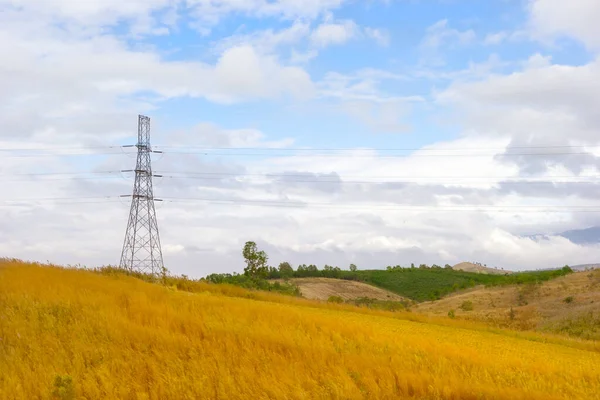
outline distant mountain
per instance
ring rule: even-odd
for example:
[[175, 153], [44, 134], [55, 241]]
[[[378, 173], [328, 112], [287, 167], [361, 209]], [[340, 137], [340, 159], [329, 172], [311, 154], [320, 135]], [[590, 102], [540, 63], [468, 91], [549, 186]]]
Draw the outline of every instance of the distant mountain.
[[572, 242], [576, 244], [596, 244], [600, 243], [600, 226], [588, 228], [587, 229], [573, 230], [566, 231], [559, 234], [558, 235], [566, 238]]
[[595, 263], [597, 264], [584, 264], [571, 266], [569, 267], [575, 271], [583, 271], [596, 269], [600, 269], [600, 263]]
[[574, 230], [570, 230], [559, 233], [549, 234], [542, 234], [526, 235], [524, 236], [537, 241], [548, 240], [552, 236], [558, 236], [563, 237], [567, 239], [573, 243], [581, 245], [600, 244], [600, 226], [590, 227], [590, 228]]

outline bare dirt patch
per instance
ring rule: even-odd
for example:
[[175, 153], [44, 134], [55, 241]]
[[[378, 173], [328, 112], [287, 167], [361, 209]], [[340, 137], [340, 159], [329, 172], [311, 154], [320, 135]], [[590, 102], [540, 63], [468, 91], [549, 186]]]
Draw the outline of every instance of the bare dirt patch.
[[405, 299], [397, 294], [360, 282], [328, 278], [294, 278], [289, 281], [300, 288], [303, 297], [310, 299], [326, 300], [331, 296], [338, 296], [346, 300], [357, 299], [355, 298], [366, 297], [381, 300], [400, 301]]
[[512, 273], [511, 271], [494, 268], [488, 267], [481, 265], [468, 262], [463, 262], [453, 266], [452, 269], [457, 270], [461, 270], [467, 272], [479, 273], [484, 274], [492, 274], [503, 275]]

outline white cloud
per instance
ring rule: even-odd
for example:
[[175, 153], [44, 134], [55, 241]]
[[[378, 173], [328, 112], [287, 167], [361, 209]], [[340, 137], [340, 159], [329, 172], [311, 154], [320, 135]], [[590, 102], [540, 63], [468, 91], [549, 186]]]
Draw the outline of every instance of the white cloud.
[[[544, 132], [530, 133], [547, 139], [552, 133], [557, 137], [594, 141], [600, 139], [590, 128], [597, 125], [600, 121], [595, 110], [594, 104], [600, 101], [600, 62], [596, 60], [584, 66], [573, 66], [553, 64], [549, 66], [549, 59], [535, 54], [528, 60], [527, 69], [507, 75], [492, 75], [480, 81], [468, 83], [456, 83], [440, 96], [440, 100], [449, 100], [463, 102], [469, 107], [492, 106], [505, 111], [537, 111], [548, 114], [551, 120], [560, 115], [573, 117], [573, 121], [581, 124], [579, 129], [568, 134], [550, 129]], [[520, 130], [523, 124], [515, 124], [515, 129]]]
[[546, 68], [552, 65], [552, 56], [544, 56], [539, 53], [535, 53], [527, 59], [527, 60], [524, 64], [525, 69]]
[[405, 120], [411, 109], [410, 101], [395, 100], [377, 103], [377, 102], [354, 100], [350, 100], [342, 103], [340, 107], [343, 111], [362, 122], [374, 133], [405, 133], [411, 131], [412, 127], [407, 124]]
[[254, 97], [276, 97], [282, 94], [290, 94], [297, 97], [306, 98], [312, 96], [312, 85], [309, 75], [303, 70], [297, 67], [282, 67], [274, 57], [260, 56], [250, 47], [238, 47], [225, 51], [214, 70], [217, 84], [223, 89], [223, 94], [209, 95], [207, 97], [225, 102]]
[[[378, 69], [366, 68], [351, 74], [343, 74], [335, 72], [329, 72], [319, 84], [319, 92], [321, 96], [328, 97], [338, 98], [342, 100], [368, 100], [376, 102], [384, 102], [401, 98], [396, 96], [386, 95], [380, 88], [382, 81], [393, 81], [408, 80], [406, 76]], [[403, 99], [411, 99], [417, 101], [423, 100], [417, 96], [410, 96]]]
[[381, 46], [389, 45], [389, 34], [384, 30], [369, 27], [361, 28], [352, 20], [334, 21], [332, 15], [327, 15], [322, 23], [313, 27], [307, 20], [296, 20], [288, 27], [278, 30], [271, 29], [259, 30], [247, 34], [238, 33], [217, 41], [213, 45], [213, 50], [219, 54], [232, 47], [246, 45], [251, 46], [262, 54], [285, 54], [288, 47], [290, 51], [289, 60], [291, 64], [305, 64], [317, 57], [320, 51], [329, 46], [344, 44], [351, 40], [365, 37], [374, 41]]
[[600, 24], [597, 23], [600, 19], [600, 3], [596, 0], [579, 0], [575, 2], [570, 2], [559, 0], [530, 0], [529, 4], [531, 23], [535, 35], [541, 38], [550, 37], [550, 38], [563, 35], [579, 40], [592, 50], [600, 50]]
[[332, 22], [325, 22], [318, 26], [311, 34], [311, 40], [313, 44], [319, 47], [325, 47], [331, 45], [337, 45], [342, 44], [357, 36], [359, 30], [357, 25], [353, 21]]
[[441, 20], [427, 28], [426, 36], [424, 38], [421, 43], [422, 48], [437, 49], [447, 44], [452, 44], [457, 43], [463, 45], [474, 42], [476, 35], [473, 30], [460, 31], [456, 29], [449, 28], [448, 24], [448, 20]]
[[[600, 64], [597, 59], [583, 66], [552, 64], [550, 58], [535, 54], [523, 63], [523, 70], [506, 75], [491, 74], [476, 81], [456, 82], [436, 97], [440, 103], [454, 108], [454, 118], [461, 119], [464, 129], [485, 136], [509, 137], [513, 146], [593, 146], [600, 143], [600, 120], [594, 105], [600, 102]], [[580, 173], [589, 168], [600, 169], [600, 160], [592, 153], [569, 156], [548, 154], [534, 157], [509, 155], [504, 161], [518, 164], [523, 174], [535, 174], [552, 169]], [[586, 152], [585, 147], [578, 152]]]
[[[0, 0], [0, 4], [12, 10], [21, 10], [31, 16], [60, 20], [70, 26], [84, 27], [88, 29], [117, 24], [124, 22], [137, 27], [137, 33], [152, 33], [158, 25], [172, 25], [178, 18], [177, 10], [193, 18], [193, 25], [200, 30], [209, 29], [223, 18], [234, 13], [262, 18], [269, 17], [288, 19], [306, 18], [314, 19], [342, 5], [344, 0], [249, 0], [245, 1], [233, 0], [142, 0], [121, 1], [117, 0], [89, 0], [83, 1], [61, 0], [28, 1], [16, 0]], [[154, 14], [162, 14], [165, 18], [157, 21]]]
[[292, 48], [290, 59], [290, 64], [305, 64], [309, 62], [318, 56], [318, 50], [312, 49], [305, 51], [298, 51]]
[[4, 105], [0, 112], [0, 120], [8, 135], [30, 135], [48, 128], [44, 123], [59, 118], [86, 119], [103, 113], [113, 114], [149, 110], [161, 99], [185, 96], [206, 98], [212, 101], [226, 103], [263, 98], [279, 98], [283, 96], [306, 98], [312, 95], [313, 85], [307, 73], [299, 67], [283, 65], [276, 57], [260, 54], [252, 46], [241, 46], [230, 48], [222, 53], [215, 64], [192, 61], [165, 61], [152, 50], [132, 50], [122, 41], [113, 36], [99, 34], [79, 36], [71, 34], [54, 26], [48, 21], [29, 18], [27, 13], [15, 13], [10, 23], [0, 25], [0, 55], [5, 71], [0, 77], [0, 101]]
[[365, 35], [370, 38], [374, 39], [379, 45], [384, 46], [388, 46], [390, 42], [390, 37], [389, 33], [385, 30], [374, 28], [369, 27], [365, 27], [364, 30]]
[[495, 33], [491, 33], [487, 35], [486, 36], [484, 40], [484, 44], [489, 45], [496, 45], [500, 44], [506, 40], [508, 38], [509, 34], [506, 32], [497, 32]]
[[214, 49], [219, 53], [223, 52], [232, 47], [243, 45], [250, 45], [262, 53], [271, 53], [279, 47], [296, 45], [310, 35], [310, 24], [302, 21], [295, 21], [292, 25], [287, 28], [277, 31], [270, 29], [258, 31], [247, 34], [235, 34], [219, 41], [215, 44]]
[[439, 21], [427, 28], [426, 33], [420, 44], [420, 49], [422, 62], [430, 64], [445, 64], [441, 53], [443, 49], [453, 48], [457, 45], [463, 46], [474, 42], [476, 38], [476, 34], [473, 30], [459, 31], [448, 26], [448, 20], [444, 19]]
[[324, 14], [342, 5], [345, 0], [249, 0], [245, 1], [233, 0], [187, 0], [186, 2], [189, 8], [193, 9], [197, 17], [211, 23], [216, 23], [224, 16], [233, 13], [238, 13], [258, 17], [279, 17], [287, 19], [293, 19], [302, 18], [315, 19]]
[[531, 32], [524, 29], [518, 29], [511, 31], [502, 31], [498, 32], [490, 33], [485, 36], [483, 40], [483, 44], [487, 46], [494, 46], [502, 44], [509, 42], [527, 41], [532, 39]]
[[204, 122], [198, 124], [191, 129], [165, 133], [162, 138], [164, 142], [168, 142], [172, 145], [177, 145], [182, 146], [189, 145], [210, 147], [223, 148], [248, 148], [259, 147], [276, 149], [291, 146], [294, 142], [294, 138], [286, 138], [275, 141], [268, 140], [265, 134], [259, 130], [255, 129], [224, 129], [213, 123]]
[[[313, 263], [345, 266], [351, 262], [375, 268], [398, 263], [452, 263], [464, 260], [476, 260], [503, 267], [544, 267], [590, 261], [595, 248], [584, 248], [559, 239], [538, 243], [508, 233], [522, 224], [519, 217], [540, 227], [561, 217], [515, 211], [501, 213], [435, 209], [430, 207], [467, 204], [524, 206], [527, 200], [505, 196], [496, 191], [487, 192], [494, 186], [489, 176], [516, 176], [517, 170], [489, 157], [430, 158], [431, 153], [465, 154], [464, 147], [497, 148], [506, 144], [506, 140], [469, 137], [451, 142], [433, 144], [405, 158], [382, 158], [373, 150], [355, 150], [338, 157], [320, 157], [313, 153], [285, 156], [271, 156], [239, 164], [229, 157], [224, 164], [215, 159], [165, 154], [154, 170], [195, 171], [199, 173], [230, 172], [232, 176], [156, 180], [156, 194], [166, 200], [157, 210], [166, 265], [174, 272], [197, 276], [241, 269], [242, 262], [239, 251], [245, 240], [255, 240], [269, 252], [271, 262]], [[24, 258], [96, 264], [117, 261], [128, 211], [128, 202], [95, 204], [0, 208], [0, 217], [10, 222], [0, 228], [0, 253]], [[102, 182], [81, 182], [74, 179], [58, 186], [55, 181], [3, 182], [11, 196], [34, 197], [34, 191], [58, 197], [128, 193], [132, 181]], [[247, 129], [225, 130], [211, 124], [202, 124], [187, 132], [166, 136], [179, 145], [192, 144], [208, 146], [271, 146], [262, 132]], [[259, 206], [247, 201], [266, 200], [307, 203], [306, 208], [279, 207], [275, 204]], [[581, 204], [580, 198], [560, 198], [558, 205]], [[125, 168], [135, 160], [122, 157], [115, 166]], [[206, 198], [214, 201], [177, 201], [172, 198]], [[396, 180], [415, 181], [421, 184], [390, 184]], [[488, 178], [482, 181], [464, 179], [468, 175]], [[218, 203], [219, 199], [238, 199], [235, 203]], [[568, 219], [562, 225], [576, 226], [576, 221]], [[548, 199], [535, 199], [534, 204], [549, 203]], [[383, 183], [367, 184], [369, 180]]]
[[340, 103], [332, 107], [336, 111], [340, 111], [356, 119], [368, 127], [371, 132], [378, 133], [404, 133], [410, 130], [405, 120], [412, 108], [412, 103], [420, 103], [425, 100], [419, 96], [396, 96], [385, 93], [381, 88], [385, 82], [408, 80], [407, 76], [386, 71], [375, 69], [363, 69], [351, 74], [342, 74], [334, 72], [328, 73], [318, 85], [318, 93], [322, 99], [336, 99]]
[[[476, 135], [448, 142], [432, 144], [406, 157], [384, 157], [371, 149], [354, 149], [339, 157], [319, 156], [319, 152], [283, 152], [254, 159], [225, 158], [165, 153], [154, 171], [168, 175], [172, 171], [194, 171], [196, 175], [183, 174], [183, 179], [164, 178], [156, 180], [155, 194], [166, 200], [157, 210], [166, 265], [171, 271], [196, 276], [242, 269], [242, 261], [239, 252], [245, 240], [254, 240], [271, 255], [271, 263], [287, 260], [293, 263], [327, 263], [344, 267], [351, 262], [373, 268], [400, 263], [452, 263], [464, 260], [475, 260], [507, 268], [532, 268], [593, 261], [595, 248], [576, 246], [560, 238], [540, 243], [511, 234], [527, 223], [544, 233], [544, 226], [578, 227], [591, 222], [578, 220], [572, 216], [521, 211], [518, 206], [542, 204], [572, 205], [595, 204], [595, 197], [584, 201], [574, 196], [553, 199], [542, 196], [532, 199], [505, 193], [493, 186], [505, 178], [518, 176], [518, 169], [494, 159], [492, 150], [484, 157], [465, 157], [465, 148], [484, 149], [503, 148], [509, 141], [505, 138], [487, 138]], [[39, 197], [41, 191], [48, 197], [68, 197], [117, 195], [131, 191], [131, 180], [93, 181], [47, 181], [31, 177], [28, 182], [2, 182], [5, 190], [0, 201], [0, 218], [5, 221], [0, 230], [0, 253], [25, 258], [71, 263], [101, 264], [118, 261], [128, 210], [128, 203], [73, 204], [5, 207], [4, 199]], [[223, 129], [211, 123], [202, 123], [190, 129], [156, 136], [165, 143], [178, 146], [237, 147], [280, 147], [291, 145], [292, 141], [271, 141], [264, 133], [254, 129]], [[134, 159], [123, 156], [113, 156], [96, 167], [103, 170], [131, 168]], [[503, 213], [462, 211], [460, 206], [471, 205], [507, 207]], [[21, 160], [19, 164], [12, 165], [10, 170], [40, 170], [29, 160]], [[70, 166], [57, 161], [45, 165], [45, 171], [65, 171]], [[462, 154], [462, 157], [432, 158], [432, 154]], [[306, 207], [280, 207], [281, 202], [293, 202]], [[5, 172], [7, 158], [0, 161]]]

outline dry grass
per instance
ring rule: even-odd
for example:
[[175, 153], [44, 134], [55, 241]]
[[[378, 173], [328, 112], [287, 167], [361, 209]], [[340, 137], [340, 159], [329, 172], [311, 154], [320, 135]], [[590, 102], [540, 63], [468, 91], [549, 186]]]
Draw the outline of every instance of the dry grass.
[[197, 285], [198, 293], [181, 292], [122, 276], [103, 276], [95, 273], [0, 261], [0, 399], [103, 398], [141, 399], [394, 399], [398, 398], [445, 399], [595, 399], [600, 392], [600, 353], [596, 344], [507, 331], [490, 332], [476, 324], [372, 311], [246, 291], [222, 285]]
[[310, 299], [321, 300], [326, 300], [331, 296], [338, 296], [345, 300], [349, 300], [364, 297], [380, 300], [399, 301], [405, 300], [403, 297], [386, 290], [367, 284], [360, 282], [347, 280], [327, 278], [295, 278], [290, 280], [291, 283], [299, 287], [303, 297]]
[[[454, 309], [456, 317], [490, 323], [496, 326], [527, 330], [531, 329], [563, 333], [588, 339], [600, 340], [600, 270], [593, 272], [578, 272], [539, 284], [529, 284], [490, 288], [477, 288], [444, 298], [438, 301], [419, 304], [414, 310], [437, 316], [447, 315], [448, 311]], [[466, 301], [471, 301], [474, 307], [472, 311], [462, 311], [459, 306]], [[569, 325], [578, 325], [574, 330], [569, 331]]]

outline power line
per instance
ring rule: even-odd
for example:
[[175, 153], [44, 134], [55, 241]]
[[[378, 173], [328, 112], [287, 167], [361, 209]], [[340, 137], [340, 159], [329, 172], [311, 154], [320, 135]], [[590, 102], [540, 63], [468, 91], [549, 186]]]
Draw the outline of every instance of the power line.
[[[444, 182], [428, 181], [402, 180], [378, 181], [366, 181], [332, 180], [301, 179], [295, 179], [291, 180], [270, 180], [264, 183], [287, 184], [299, 183], [330, 184], [336, 184], [343, 185], [352, 184], [379, 185], [402, 184], [414, 184], [423, 185], [434, 184], [438, 185], [457, 184], [503, 184], [507, 183], [522, 184], [596, 184], [600, 182], [575, 180], [523, 180], [499, 179], [496, 181], [480, 181], [458, 180], [450, 180], [444, 179]], [[186, 179], [216, 181], [221, 181], [225, 178], [213, 177], [183, 176], [163, 175], [158, 176], [162, 178], [175, 179]], [[257, 182], [237, 180], [234, 182], [250, 184]], [[441, 178], [430, 178], [433, 179], [443, 179]], [[265, 176], [267, 179], [272, 177]]]
[[0, 178], [2, 176], [45, 176], [66, 175], [89, 174], [114, 174], [122, 172], [113, 170], [111, 171], [92, 171], [70, 172], [46, 172], [26, 173], [4, 174], [0, 174]]
[[163, 151], [164, 154], [171, 155], [197, 155], [208, 156], [231, 157], [309, 157], [342, 158], [364, 158], [383, 159], [406, 158], [432, 158], [459, 157], [463, 158], [472, 157], [494, 157], [498, 156], [507, 157], [523, 157], [546, 156], [580, 156], [584, 155], [588, 156], [593, 154], [586, 152], [550, 153], [506, 153], [502, 154], [498, 153], [490, 154], [400, 154], [387, 155], [373, 154], [282, 154], [252, 153], [223, 153], [184, 151], [171, 152], [167, 151]]
[[116, 200], [120, 198], [117, 196], [97, 196], [93, 197], [49, 197], [12, 199], [0, 200], [0, 206], [29, 206], [42, 203], [57, 204], [92, 204], [110, 202], [117, 202], [113, 200]]
[[193, 198], [174, 198], [168, 197], [163, 200], [168, 203], [199, 202], [205, 202], [209, 204], [231, 204], [249, 206], [276, 207], [291, 208], [309, 208], [348, 209], [352, 210], [356, 209], [402, 211], [439, 211], [484, 212], [495, 212], [536, 213], [550, 213], [581, 212], [600, 213], [600, 207], [596, 206], [514, 206], [468, 205], [436, 206], [408, 205], [387, 205], [377, 204], [361, 205], [330, 203], [298, 202], [291, 202], [272, 200], [227, 199]]
[[351, 147], [329, 147], [324, 148], [302, 147], [218, 147], [175, 145], [156, 145], [153, 147], [164, 149], [178, 149], [180, 148], [212, 151], [213, 150], [233, 150], [256, 151], [354, 151], [359, 150], [382, 151], [464, 151], [487, 150], [539, 149], [567, 149], [600, 148], [600, 145], [557, 145], [535, 146], [516, 146], [494, 147], [462, 147], [446, 149], [410, 148], [378, 148], [362, 147], [358, 146], [353, 148]]
[[0, 179], [0, 182], [33, 182], [56, 181], [87, 180], [121, 179], [125, 179], [121, 171], [90, 171], [86, 172], [79, 172], [43, 173], [31, 173], [9, 174], [4, 174], [0, 175], [0, 178], [8, 177], [14, 179]]
[[[221, 204], [248, 206], [279, 207], [290, 208], [319, 208], [385, 210], [398, 211], [447, 211], [480, 212], [551, 213], [580, 212], [587, 212], [600, 213], [600, 206], [550, 205], [489, 205], [469, 204], [447, 205], [424, 205], [402, 204], [359, 204], [289, 201], [265, 199], [224, 199], [181, 197], [165, 197], [164, 202], [169, 203], [204, 202], [208, 204]], [[96, 197], [65, 197], [43, 198], [30, 198], [7, 200], [0, 200], [0, 206], [26, 206], [25, 202], [31, 202], [35, 203], [46, 202], [69, 204], [84, 204], [119, 203], [122, 196], [100, 196]], [[5, 204], [7, 203], [22, 203], [20, 204]]]
[[[342, 203], [324, 203], [314, 202], [292, 201], [275, 200], [265, 199], [225, 199], [203, 198], [189, 198], [167, 197], [163, 197], [163, 201], [208, 201], [234, 203], [265, 204], [280, 204], [303, 207], [308, 205], [313, 206], [343, 207], [347, 205]], [[505, 208], [509, 209], [528, 208], [540, 208], [544, 207], [548, 208], [567, 209], [577, 209], [581, 208], [588, 209], [596, 209], [600, 210], [600, 206], [583, 206], [561, 205], [487, 205], [465, 204], [450, 205], [446, 207], [458, 208], [462, 209], [479, 207], [490, 208]], [[438, 208], [447, 206], [429, 206], [405, 204], [366, 204], [365, 207], [374, 208], [381, 206], [386, 207], [392, 207], [431, 208]], [[354, 205], [348, 205], [349, 206], [354, 207]]]
[[[208, 171], [198, 172], [190, 171], [186, 172], [170, 171], [159, 171], [156, 173], [165, 174], [202, 175], [233, 176], [268, 177], [296, 177], [305, 178], [310, 174], [322, 176], [323, 177], [330, 176], [337, 173], [333, 171], [329, 172], [310, 172], [310, 171], [299, 173], [271, 173], [267, 172], [261, 173], [252, 173], [218, 172]], [[385, 179], [452, 179], [456, 178], [479, 179], [506, 179], [515, 178], [515, 176], [501, 176], [465, 175], [461, 176], [443, 175], [422, 176], [414, 175], [406, 176], [408, 175], [336, 175], [342, 178], [362, 178]], [[545, 179], [560, 178], [600, 178], [600, 174], [594, 175], [580, 175], [576, 176], [570, 175], [549, 175], [541, 177]]]
[[125, 146], [119, 145], [103, 145], [101, 146], [81, 146], [59, 147], [40, 147], [36, 148], [32, 147], [28, 148], [0, 148], [0, 151], [8, 152], [13, 151], [59, 151], [82, 150], [107, 149], [112, 149], [121, 148]]
[[[384, 159], [407, 158], [448, 158], [459, 157], [463, 158], [474, 157], [523, 157], [546, 156], [588, 156], [593, 154], [586, 152], [548, 153], [525, 153], [463, 154], [459, 153], [455, 154], [395, 154], [391, 155], [371, 154], [282, 154], [252, 153], [221, 153], [203, 152], [181, 151], [174, 152], [162, 151], [160, 153], [171, 155], [191, 155], [208, 156], [231, 157], [309, 157], [332, 158], [363, 158]], [[51, 153], [29, 154], [21, 154], [3, 155], [2, 158], [28, 158], [51, 157], [93, 156], [120, 155], [133, 155], [136, 153], [116, 152], [91, 152], [89, 153]]]
[[[556, 156], [571, 156], [594, 155], [588, 152], [531, 152], [505, 153], [509, 150], [578, 149], [600, 148], [600, 145], [589, 146], [575, 145], [535, 146], [478, 147], [443, 149], [411, 148], [284, 148], [258, 147], [207, 147], [185, 146], [166, 146], [156, 146], [157, 147], [174, 150], [183, 149], [185, 151], [161, 151], [153, 150], [152, 153], [180, 154], [209, 156], [270, 157], [286, 157], [290, 156], [301, 157], [306, 156], [317, 157], [385, 158], [426, 157], [493, 157], [497, 156], [510, 157]], [[4, 153], [11, 153], [35, 152], [31, 154], [13, 154], [3, 155], [3, 158], [12, 158], [27, 157], [31, 158], [40, 157], [86, 156], [107, 155], [132, 154], [123, 151], [127, 148], [135, 147], [137, 145], [112, 145], [110, 146], [92, 146], [45, 148], [10, 148], [0, 149]], [[382, 153], [397, 152], [402, 151], [434, 152], [438, 154], [355, 154], [355, 152], [368, 151]], [[472, 151], [493, 150], [503, 151], [504, 153], [472, 153]], [[120, 149], [120, 152], [107, 151], [77, 152], [71, 151], [100, 150]], [[198, 149], [192, 152], [188, 149]], [[459, 150], [463, 153], [455, 153]], [[346, 154], [353, 151], [354, 154]]]
[[[219, 147], [186, 145], [153, 145], [153, 149], [194, 149], [211, 151], [216, 150], [233, 150], [256, 151], [350, 151], [365, 150], [382, 152], [385, 151], [468, 151], [491, 150], [510, 150], [517, 149], [521, 150], [526, 149], [573, 149], [600, 148], [600, 145], [551, 145], [529, 146], [509, 146], [487, 147], [460, 147], [444, 149], [416, 148], [383, 148], [363, 147], [359, 146], [355, 147], [323, 147], [319, 148], [313, 147], [262, 147], [258, 146], [254, 147]], [[8, 152], [15, 151], [59, 151], [84, 150], [131, 148], [136, 147], [136, 145], [92, 145], [88, 146], [50, 147], [8, 148], [0, 148], [0, 151]]]
[[107, 180], [125, 180], [126, 178], [118, 176], [106, 176], [104, 177], [87, 177], [55, 178], [33, 179], [6, 179], [0, 180], [0, 182], [19, 182], [23, 183], [28, 182], [34, 183], [54, 181], [84, 181]]
[[116, 155], [122, 155], [128, 153], [122, 152], [97, 152], [91, 153], [51, 153], [29, 154], [20, 154], [2, 155], [2, 158], [27, 158], [50, 157], [57, 157], [78, 156], [93, 156]]
[[[266, 172], [250, 173], [242, 172], [238, 173], [234, 172], [194, 171], [165, 171], [159, 170], [155, 172], [164, 176], [171, 176], [168, 174], [179, 174], [183, 178], [201, 176], [248, 177], [262, 177], [267, 178], [278, 177], [287, 178], [291, 177], [306, 178], [312, 175], [319, 177], [328, 177], [337, 176], [341, 178], [398, 179], [487, 179], [491, 180], [496, 179], [531, 179], [526, 177], [522, 178], [513, 176], [471, 175], [432, 175], [428, 176], [408, 175], [340, 175], [334, 171], [328, 172], [314, 172], [310, 171], [297, 173], [278, 173]], [[105, 171], [71, 171], [49, 172], [11, 173], [0, 174], [0, 177], [23, 177], [54, 176], [77, 175], [115, 175], [123, 173], [134, 172], [133, 170], [107, 170]], [[540, 176], [539, 179], [600, 179], [600, 174], [593, 175], [552, 175]]]
[[[341, 179], [333, 179], [329, 174], [324, 174], [323, 178], [307, 178], [307, 175], [297, 174], [246, 174], [224, 173], [185, 173], [171, 172], [178, 175], [169, 175], [164, 173], [153, 175], [160, 178], [188, 180], [217, 181], [232, 180], [239, 183], [254, 184], [263, 182], [257, 182], [252, 178], [261, 178], [270, 184], [288, 184], [299, 183], [347, 185], [352, 184], [377, 185], [404, 184], [412, 184], [425, 185], [434, 184], [438, 185], [463, 184], [531, 184], [600, 184], [600, 176], [547, 176], [534, 179], [505, 176], [488, 177], [478, 176], [440, 176], [418, 177], [393, 177], [363, 176], [363, 178], [379, 179], [377, 180], [345, 180], [343, 176], [337, 176]], [[122, 174], [133, 171], [123, 171], [55, 173], [2, 174], [0, 178], [9, 177], [18, 177], [13, 179], [0, 179], [0, 182], [30, 182], [35, 183], [47, 181], [72, 181], [85, 180], [89, 181], [118, 179], [123, 180], [128, 179]]]

